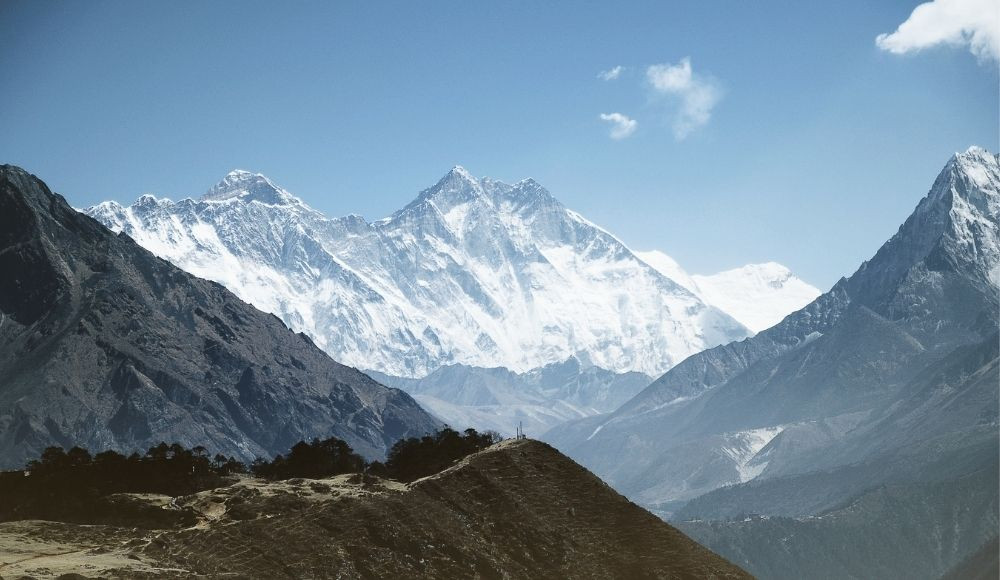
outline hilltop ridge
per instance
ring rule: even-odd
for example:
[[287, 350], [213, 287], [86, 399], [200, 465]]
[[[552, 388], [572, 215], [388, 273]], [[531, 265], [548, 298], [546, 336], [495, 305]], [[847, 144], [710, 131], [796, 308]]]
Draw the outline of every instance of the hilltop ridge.
[[[745, 572], [705, 549], [668, 524], [623, 498], [592, 474], [544, 443], [532, 440], [508, 440], [466, 457], [439, 473], [406, 484], [354, 474], [318, 480], [295, 479], [273, 483], [247, 477], [230, 486], [178, 498], [138, 498], [197, 513], [197, 523], [187, 529], [143, 532], [98, 526], [85, 531], [76, 526], [43, 522], [14, 522], [0, 525], [0, 546], [31, 533], [35, 559], [1, 568], [6, 573], [38, 574], [41, 569], [53, 574], [80, 570], [89, 549], [99, 567], [87, 573], [152, 577], [186, 577], [198, 575], [229, 575], [276, 578], [376, 577], [427, 578], [751, 578]], [[70, 555], [44, 556], [60, 550]]]

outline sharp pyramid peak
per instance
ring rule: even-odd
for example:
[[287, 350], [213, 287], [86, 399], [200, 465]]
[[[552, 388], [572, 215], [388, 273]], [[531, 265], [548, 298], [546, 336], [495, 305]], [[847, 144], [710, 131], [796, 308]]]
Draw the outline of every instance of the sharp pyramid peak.
[[964, 152], [956, 153], [947, 166], [957, 173], [965, 177], [977, 187], [995, 192], [1000, 184], [1000, 157], [979, 146], [972, 146]]
[[848, 279], [848, 284], [874, 297], [868, 301], [874, 303], [885, 298], [886, 293], [895, 291], [895, 286], [911, 268], [928, 260], [933, 261], [933, 268], [962, 268], [965, 275], [979, 276], [1000, 264], [1000, 240], [997, 233], [997, 225], [1000, 218], [1000, 165], [996, 156], [979, 147], [974, 147], [964, 152], [953, 155], [938, 175], [930, 190], [890, 239]]
[[482, 185], [481, 181], [471, 174], [467, 169], [460, 165], [455, 165], [432, 187], [427, 191], [434, 192], [453, 189], [462, 189], [471, 188], [478, 191], [482, 190]]
[[971, 146], [964, 152], [957, 152], [949, 160], [939, 174], [927, 196], [919, 203], [915, 213], [925, 213], [929, 211], [950, 211], [957, 200], [964, 199], [978, 206], [995, 206], [989, 211], [994, 214], [1000, 201], [1000, 157], [979, 146]]
[[462, 165], [455, 165], [432, 186], [420, 192], [416, 199], [405, 207], [402, 211], [429, 201], [439, 202], [449, 206], [473, 198], [482, 196], [484, 192], [481, 181], [472, 176]]

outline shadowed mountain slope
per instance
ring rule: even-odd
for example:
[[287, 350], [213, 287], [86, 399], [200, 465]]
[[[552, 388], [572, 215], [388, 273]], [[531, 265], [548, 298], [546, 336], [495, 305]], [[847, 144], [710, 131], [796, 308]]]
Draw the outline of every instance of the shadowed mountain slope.
[[0, 171], [0, 307], [0, 466], [18, 466], [50, 444], [130, 451], [144, 449], [165, 440], [249, 459], [282, 451], [300, 439], [335, 435], [368, 457], [381, 457], [396, 439], [434, 429], [437, 423], [404, 392], [384, 387], [358, 371], [334, 362], [303, 335], [295, 334], [273, 315], [261, 313], [217, 284], [193, 277], [76, 211], [38, 179], [15, 166], [1, 166]]

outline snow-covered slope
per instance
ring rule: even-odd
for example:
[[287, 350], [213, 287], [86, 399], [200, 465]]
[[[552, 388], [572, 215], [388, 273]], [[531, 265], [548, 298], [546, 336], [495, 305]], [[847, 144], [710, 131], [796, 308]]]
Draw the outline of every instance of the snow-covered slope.
[[743, 324], [637, 256], [612, 235], [564, 206], [531, 178], [510, 184], [487, 178], [478, 179], [457, 167], [391, 217], [369, 223], [357, 215], [328, 219], [262, 175], [236, 170], [198, 200], [171, 201], [144, 195], [130, 207], [107, 201], [85, 211], [115, 231], [125, 232], [152, 252], [199, 276], [218, 281], [258, 308], [275, 313], [294, 329], [304, 332], [336, 359], [350, 365], [403, 377], [421, 377], [444, 365], [459, 364], [524, 372], [573, 357], [607, 370], [658, 375], [693, 353], [751, 334]]
[[711, 275], [690, 275], [682, 269], [676, 261], [662, 252], [655, 250], [644, 252], [634, 252], [644, 261], [697, 295], [705, 302], [722, 310], [754, 332], [760, 332], [778, 323], [787, 315], [805, 306], [821, 294], [820, 290], [798, 278], [786, 266], [773, 262], [752, 264]]

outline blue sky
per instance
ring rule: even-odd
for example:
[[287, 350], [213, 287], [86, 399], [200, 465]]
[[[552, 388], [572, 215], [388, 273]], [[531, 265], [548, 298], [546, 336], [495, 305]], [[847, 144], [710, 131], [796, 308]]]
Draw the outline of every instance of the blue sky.
[[[911, 16], [918, 2], [466, 2], [358, 3], [294, 2], [59, 2], [6, 0], [0, 8], [0, 162], [22, 165], [80, 207], [110, 198], [126, 202], [145, 192], [176, 198], [199, 195], [233, 167], [260, 171], [330, 216], [356, 213], [375, 220], [401, 207], [457, 163], [474, 173], [512, 181], [532, 175], [569, 206], [613, 232], [635, 249], [663, 249], [691, 272], [708, 273], [750, 262], [776, 260], [823, 289], [852, 271], [897, 229], [951, 154], [975, 144], [998, 150], [998, 71], [988, 43], [936, 42], [917, 21], [877, 46], [876, 36], [893, 32]], [[955, 3], [996, 5], [995, 0], [944, 0]], [[622, 71], [611, 81], [598, 76], [620, 65]]]

